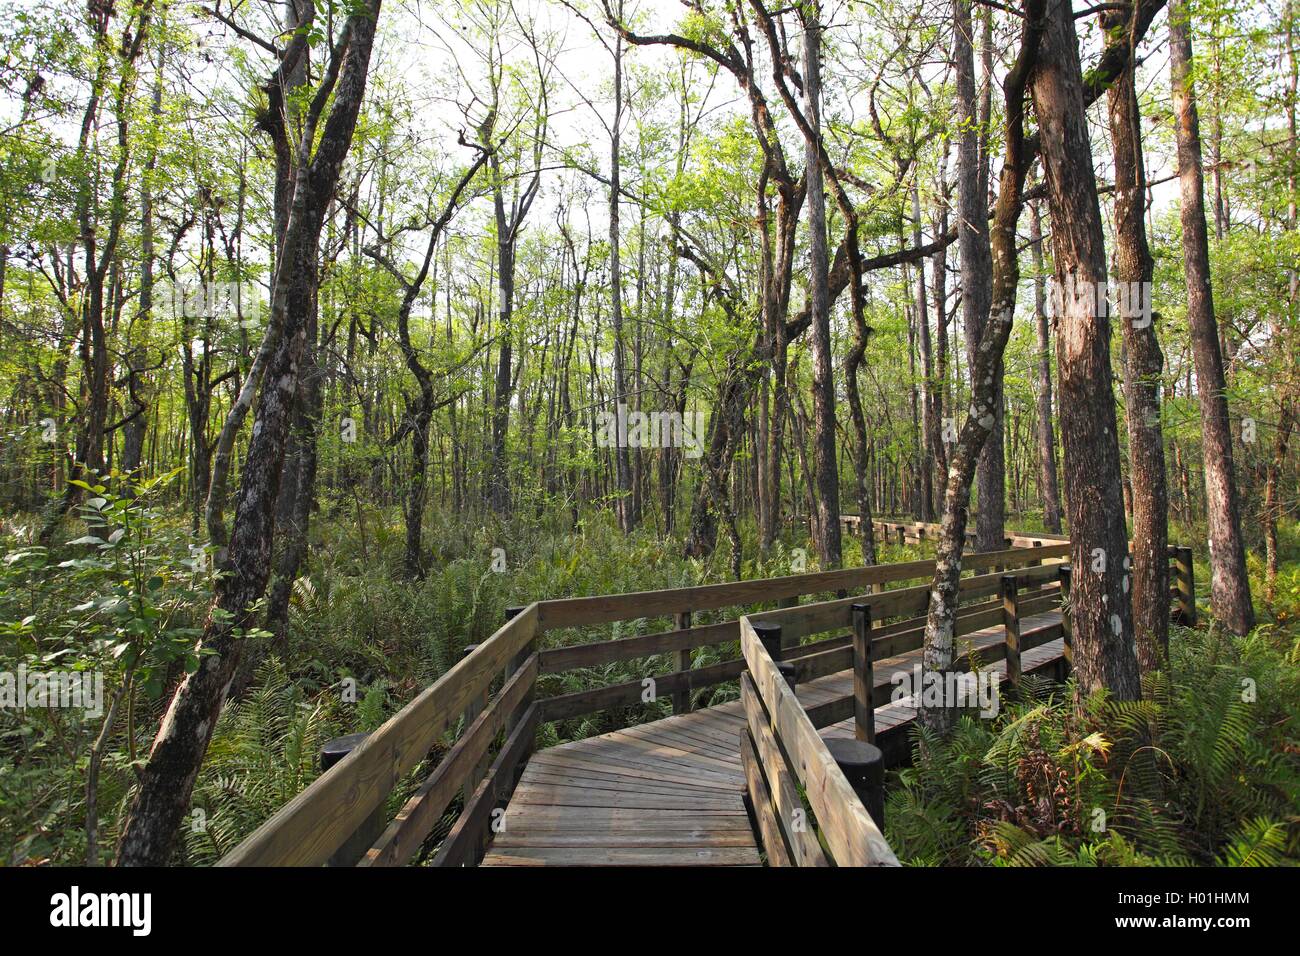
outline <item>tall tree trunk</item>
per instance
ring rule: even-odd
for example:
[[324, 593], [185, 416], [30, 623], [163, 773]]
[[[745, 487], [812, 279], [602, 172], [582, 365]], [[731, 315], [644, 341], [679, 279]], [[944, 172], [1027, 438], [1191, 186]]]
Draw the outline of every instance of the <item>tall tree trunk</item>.
[[[923, 668], [942, 677], [952, 667], [961, 570], [971, 486], [983, 447], [997, 428], [996, 403], [1000, 394], [994, 373], [1001, 365], [1012, 325], [1019, 272], [1016, 243], [1016, 227], [1021, 209], [1023, 185], [1030, 162], [1024, 142], [1025, 88], [1040, 56], [1043, 0], [1025, 0], [1020, 50], [1003, 83], [1005, 106], [1005, 154], [991, 237], [991, 310], [971, 362], [972, 393], [970, 409], [951, 455], [923, 646]], [[923, 702], [917, 717], [929, 730], [942, 733], [950, 729], [954, 714], [952, 700], [935, 704]], [[955, 50], [962, 44], [960, 23], [954, 39]]]
[[[935, 384], [924, 262], [917, 262], [916, 269], [915, 312], [918, 328], [922, 375], [921, 395], [923, 430], [921, 445], [921, 520], [928, 523], [934, 520], [934, 450], [939, 441], [939, 419], [934, 400]], [[920, 249], [922, 243], [921, 209], [919, 191], [919, 180], [915, 179], [912, 186], [913, 246]]]
[[1105, 687], [1120, 701], [1140, 697], [1139, 673], [1134, 646], [1126, 536], [1122, 504], [1121, 471], [1110, 358], [1110, 323], [1104, 305], [1107, 276], [1101, 216], [1097, 197], [1073, 14], [1068, 0], [1047, 0], [1043, 44], [1030, 85], [1039, 127], [1053, 229], [1058, 326], [1057, 345], [1061, 431], [1065, 470], [1070, 491], [1068, 503], [1072, 552], [1071, 616], [1073, 631], [1073, 667], [1084, 694]]
[[[615, 36], [614, 54], [615, 107], [611, 135], [611, 165], [609, 199], [610, 282], [611, 316], [614, 339], [614, 419], [620, 423], [624, 420], [622, 409], [627, 403], [627, 389], [626, 350], [623, 338], [623, 318], [620, 232], [620, 149], [623, 100], [622, 57], [622, 36]], [[633, 497], [629, 436], [621, 431], [621, 425], [616, 425], [616, 444], [614, 450], [617, 496], [616, 510], [623, 533], [631, 533], [637, 521]]]
[[1188, 301], [1187, 316], [1195, 367], [1202, 426], [1211, 572], [1211, 598], [1215, 616], [1236, 634], [1246, 634], [1255, 624], [1240, 524], [1240, 509], [1233, 469], [1233, 457], [1223, 361], [1214, 309], [1204, 207], [1201, 143], [1192, 70], [1192, 44], [1187, 0], [1171, 0], [1169, 12], [1170, 62], [1181, 199], [1182, 248]]
[[[123, 460], [121, 471], [127, 475], [136, 476], [141, 466], [149, 415], [148, 386], [143, 369], [146, 363], [147, 351], [141, 340], [148, 340], [147, 330], [152, 323], [154, 294], [154, 203], [152, 183], [158, 151], [151, 146], [144, 168], [141, 184], [141, 231], [139, 309], [131, 332], [135, 341], [128, 359], [128, 394], [135, 408], [127, 414], [131, 416], [124, 427]], [[151, 122], [158, 123], [162, 110], [164, 56], [160, 51], [154, 86], [151, 107]]]
[[1035, 320], [1038, 352], [1036, 393], [1037, 409], [1037, 434], [1040, 474], [1041, 501], [1047, 532], [1054, 534], [1061, 534], [1061, 506], [1058, 479], [1055, 432], [1053, 420], [1052, 382], [1049, 320], [1046, 304], [1046, 282], [1040, 209], [1036, 201], [1030, 204], [1030, 240], [1034, 266], [1034, 288]]
[[[1144, 219], [1146, 181], [1140, 125], [1140, 111], [1135, 86], [1135, 49], [1127, 65], [1107, 92], [1115, 172], [1115, 255], [1119, 288], [1117, 303], [1125, 354], [1124, 373], [1133, 511], [1132, 604], [1138, 663], [1143, 672], [1160, 669], [1167, 658], [1169, 592], [1166, 472], [1159, 392], [1164, 359], [1157, 338], [1150, 295], [1154, 264], [1147, 242]], [[1130, 16], [1102, 17], [1106, 29], [1122, 29], [1131, 35], [1135, 24]]]
[[[938, 490], [946, 486], [948, 467], [947, 447], [943, 438], [944, 428], [944, 413], [950, 409], [948, 389], [947, 246], [945, 243], [934, 255], [932, 266], [932, 283], [935, 317], [936, 378], [933, 397], [935, 430], [932, 440], [933, 455], [940, 478]], [[946, 177], [949, 143], [945, 140], [940, 158], [940, 166], [937, 182], [938, 186], [937, 209], [934, 220], [933, 233], [937, 238], [948, 233], [949, 211], [948, 185]]]
[[[991, 305], [992, 262], [987, 214], [987, 176], [983, 172], [988, 156], [981, 148], [982, 136], [977, 109], [971, 0], [954, 0], [954, 50], [958, 130], [958, 239], [961, 262], [962, 312], [965, 330], [968, 368], [973, 370]], [[988, 374], [994, 377], [992, 403], [994, 424], [982, 447], [978, 468], [976, 549], [984, 552], [1003, 548], [1003, 486], [1001, 352]], [[981, 384], [972, 380], [972, 393]]]
[[814, 458], [818, 510], [817, 543], [822, 568], [838, 568], [842, 561], [839, 495], [839, 481], [835, 442], [835, 402], [829, 316], [828, 259], [823, 175], [820, 162], [821, 96], [820, 66], [821, 26], [818, 0], [814, 0], [805, 7], [805, 58], [806, 114], [813, 136], [807, 144], [807, 200], [809, 215], [810, 271], [809, 275], [810, 337], [813, 366]]

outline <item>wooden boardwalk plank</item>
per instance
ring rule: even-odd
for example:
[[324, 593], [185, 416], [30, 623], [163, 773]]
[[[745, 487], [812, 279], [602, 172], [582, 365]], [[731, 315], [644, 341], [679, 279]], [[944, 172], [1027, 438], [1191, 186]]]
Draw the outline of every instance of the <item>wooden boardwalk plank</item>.
[[[504, 815], [504, 829], [495, 835], [482, 866], [751, 866], [760, 864], [760, 853], [743, 801], [745, 782], [740, 760], [739, 736], [745, 720], [739, 700], [543, 750], [530, 759]], [[852, 694], [852, 672], [842, 671], [799, 686], [796, 694], [805, 708]], [[919, 661], [919, 650], [875, 662], [875, 686], [892, 686], [894, 674], [908, 674]], [[915, 720], [915, 709], [907, 697], [876, 708], [877, 731], [899, 727]], [[1062, 657], [1061, 639], [1022, 652], [1022, 668], [1028, 672]], [[958, 639], [958, 650], [991, 648], [1004, 642], [1003, 627], [993, 626]], [[1060, 622], [1055, 611], [1025, 617], [1020, 624], [1025, 638]], [[854, 721], [848, 719], [821, 730], [823, 737], [853, 737]], [[1005, 661], [985, 665], [1005, 680]]]

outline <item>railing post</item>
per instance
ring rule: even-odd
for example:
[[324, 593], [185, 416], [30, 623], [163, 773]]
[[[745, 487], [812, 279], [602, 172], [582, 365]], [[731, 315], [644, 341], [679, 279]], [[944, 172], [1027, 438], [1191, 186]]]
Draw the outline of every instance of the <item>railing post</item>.
[[1197, 614], [1195, 601], [1193, 556], [1191, 547], [1179, 547], [1175, 549], [1178, 572], [1177, 585], [1179, 594], [1178, 623], [1187, 627], [1195, 627], [1197, 622]]
[[1063, 654], [1067, 667], [1072, 666], [1072, 629], [1070, 603], [1071, 564], [1065, 563], [1060, 566], [1058, 573], [1060, 584], [1060, 589], [1063, 647]]
[[[354, 867], [385, 830], [386, 801], [382, 801], [375, 809], [330, 857], [326, 864], [330, 867]], [[323, 744], [319, 756], [319, 762], [322, 772], [327, 771], [367, 740], [369, 733], [356, 733], [333, 739]]]
[[1009, 683], [1016, 688], [1020, 686], [1022, 671], [1020, 648], [1020, 628], [1018, 602], [1018, 582], [1015, 575], [1004, 575], [1000, 581], [1006, 649], [1006, 670]]
[[904, 547], [906, 544], [906, 535], [905, 530], [901, 524], [896, 527], [898, 541], [899, 547]]
[[825, 739], [825, 744], [841, 770], [879, 829], [883, 832], [885, 824], [884, 807], [884, 772], [883, 753], [878, 747], [860, 740], [839, 737]]
[[776, 664], [778, 670], [786, 680], [792, 690], [795, 689], [797, 677], [794, 664], [783, 661], [785, 650], [782, 644], [782, 628], [780, 624], [764, 621], [752, 622], [752, 628], [767, 652]]
[[[688, 687], [672, 693], [673, 713], [678, 714], [689, 712], [691, 708], [691, 693]], [[685, 648], [673, 652], [673, 662], [674, 670], [680, 672], [690, 671], [692, 664], [692, 653], [690, 648]], [[685, 630], [692, 628], [692, 611], [679, 612], [676, 616], [676, 629]]]
[[853, 678], [855, 735], [856, 739], [875, 744], [875, 733], [873, 697], [874, 683], [871, 630], [871, 605], [857, 602], [851, 607], [853, 631]]
[[[1030, 564], [1031, 567], [1037, 567], [1042, 565], [1042, 559], [1035, 559]], [[1037, 548], [1042, 548], [1042, 540], [1034, 540], [1032, 543], [1032, 547]]]

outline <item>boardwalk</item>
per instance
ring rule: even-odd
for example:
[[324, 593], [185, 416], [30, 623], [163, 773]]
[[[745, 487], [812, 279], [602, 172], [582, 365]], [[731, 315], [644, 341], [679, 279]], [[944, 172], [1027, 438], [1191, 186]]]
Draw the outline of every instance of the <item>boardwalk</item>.
[[[739, 700], [725, 704], [550, 748], [532, 756], [506, 809], [504, 829], [496, 835], [481, 864], [487, 866], [579, 865], [758, 866], [759, 851], [742, 799], [745, 789], [738, 742], [744, 719]], [[852, 673], [846, 670], [799, 686], [796, 695], [806, 709], [852, 693]], [[875, 686], [891, 686], [893, 673], [910, 670], [920, 659], [917, 650], [875, 663]], [[876, 710], [878, 734], [913, 721], [916, 712], [906, 700]], [[1059, 638], [1024, 653], [1023, 666], [1027, 672], [1060, 659], [1062, 642]], [[1057, 611], [1024, 618], [1021, 632], [1028, 637], [1061, 621]], [[977, 648], [990, 648], [1004, 641], [1003, 627], [989, 627], [965, 637]], [[853, 720], [845, 720], [822, 730], [822, 737], [853, 737]], [[1005, 663], [1000, 661], [988, 668], [1005, 677]]]
[[[916, 717], [907, 700], [892, 701], [893, 676], [919, 663], [935, 564], [923, 560], [625, 594], [549, 599], [509, 610], [501, 626], [438, 679], [324, 773], [221, 859], [220, 865], [393, 866], [554, 865], [895, 866], [899, 863], [868, 807], [880, 794], [869, 773], [908, 758], [907, 725]], [[976, 665], [1012, 683], [1031, 670], [1066, 671], [1070, 655], [1070, 543], [1058, 537], [1011, 533], [1005, 550], [966, 555], [959, 587], [955, 671]], [[629, 667], [654, 678], [657, 693], [682, 714], [536, 752], [539, 729], [548, 723], [637, 706], [645, 687]], [[1171, 548], [1171, 610], [1178, 621], [1196, 624], [1195, 581], [1190, 548]], [[876, 520], [876, 535], [922, 545], [938, 535], [937, 525]], [[688, 701], [704, 689], [738, 682], [741, 700], [691, 713]], [[585, 671], [578, 690], [543, 697], [541, 677]], [[414, 772], [425, 774], [393, 817], [386, 808], [395, 783]], [[836, 737], [873, 740], [879, 749], [847, 743], [826, 746]], [[601, 628], [630, 623], [631, 635], [603, 636]], [[622, 678], [613, 683], [591, 682], [605, 667]], [[722, 652], [704, 664], [696, 652], [710, 646]]]

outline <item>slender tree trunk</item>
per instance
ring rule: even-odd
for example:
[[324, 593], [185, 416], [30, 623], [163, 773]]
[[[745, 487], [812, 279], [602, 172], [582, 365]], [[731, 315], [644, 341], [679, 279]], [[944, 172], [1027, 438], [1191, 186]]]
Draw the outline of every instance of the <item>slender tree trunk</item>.
[[1036, 394], [1037, 406], [1037, 435], [1040, 472], [1041, 501], [1047, 532], [1054, 534], [1061, 534], [1061, 509], [1053, 415], [1052, 382], [1049, 320], [1046, 304], [1046, 282], [1040, 212], [1038, 202], [1030, 203], [1030, 238], [1034, 267], [1035, 323], [1038, 349]]
[[[1135, 88], [1135, 56], [1131, 55], [1127, 66], [1107, 92], [1115, 170], [1115, 255], [1119, 288], [1117, 316], [1121, 324], [1125, 355], [1124, 371], [1133, 513], [1132, 584], [1133, 617], [1138, 661], [1143, 672], [1160, 669], [1167, 658], [1169, 594], [1169, 578], [1166, 473], [1159, 391], [1164, 359], [1157, 338], [1150, 294], [1154, 265], [1147, 241], [1143, 213], [1146, 179], [1142, 149], [1139, 106]], [[1127, 17], [1102, 18], [1110, 29], [1132, 26]]]
[[[935, 430], [932, 440], [933, 453], [940, 479], [937, 485], [939, 491], [946, 486], [948, 467], [947, 447], [943, 437], [945, 412], [950, 410], [948, 389], [947, 245], [935, 252], [932, 267], [932, 284], [935, 318], [936, 378], [933, 397]], [[947, 233], [949, 220], [948, 187], [946, 177], [949, 143], [945, 140], [941, 154], [938, 181], [938, 208], [934, 221], [934, 236], [941, 236]]]
[[[971, 487], [983, 447], [997, 427], [996, 408], [999, 392], [995, 371], [1000, 367], [1013, 322], [1016, 288], [1019, 278], [1016, 238], [1023, 186], [1029, 164], [1024, 141], [1025, 88], [1040, 57], [1043, 0], [1025, 0], [1020, 50], [1003, 84], [1005, 103], [1005, 157], [990, 239], [991, 281], [989, 287], [991, 310], [971, 359], [972, 392], [969, 411], [951, 454], [923, 645], [923, 669], [942, 677], [953, 665], [960, 578]], [[927, 729], [943, 734], [952, 727], [954, 701], [922, 702], [917, 717]], [[955, 31], [954, 48], [960, 59], [961, 27]]]
[[838, 472], [835, 441], [835, 402], [829, 316], [828, 260], [823, 176], [819, 154], [821, 96], [820, 61], [821, 30], [817, 0], [805, 7], [805, 58], [806, 114], [814, 136], [807, 146], [807, 201], [809, 213], [810, 259], [809, 290], [811, 326], [810, 332], [813, 367], [814, 459], [818, 514], [817, 542], [822, 568], [838, 568], [842, 561]]
[[[622, 54], [622, 36], [616, 36], [614, 51], [615, 108], [611, 133], [611, 163], [609, 209], [610, 273], [611, 318], [614, 337], [614, 410], [616, 422], [623, 422], [622, 408], [627, 402], [626, 350], [623, 338], [623, 323], [620, 230], [620, 139], [623, 103]], [[633, 496], [630, 454], [628, 435], [619, 431], [614, 451], [617, 497], [616, 509], [623, 532], [630, 533], [635, 526], [636, 518]]]
[[1187, 0], [1171, 0], [1169, 12], [1170, 64], [1181, 197], [1182, 249], [1188, 300], [1187, 317], [1195, 366], [1202, 428], [1211, 571], [1211, 598], [1215, 616], [1236, 634], [1246, 634], [1255, 624], [1241, 531], [1238, 495], [1234, 477], [1232, 444], [1223, 361], [1214, 309], [1205, 219], [1200, 135], [1192, 70], [1192, 44]]
[[[938, 415], [934, 400], [935, 386], [932, 349], [924, 262], [917, 262], [916, 270], [915, 313], [918, 326], [922, 376], [921, 404], [922, 408], [923, 432], [921, 444], [921, 520], [928, 523], [934, 520], [934, 450], [940, 436]], [[919, 193], [919, 182], [914, 181], [912, 189], [913, 245], [918, 249], [922, 243], [921, 209]]]
[[[962, 313], [965, 330], [968, 368], [972, 371], [991, 307], [992, 262], [987, 214], [987, 177], [982, 173], [988, 157], [981, 148], [982, 137], [977, 109], [971, 0], [954, 0], [954, 59], [956, 71], [957, 120], [960, 132], [958, 138], [958, 239], [961, 261]], [[1003, 473], [1001, 395], [1001, 353], [988, 373], [994, 378], [992, 402], [994, 424], [982, 447], [977, 480], [978, 507], [976, 545], [978, 551], [1000, 550], [1003, 546]], [[972, 394], [979, 383], [972, 380]]]

